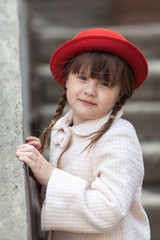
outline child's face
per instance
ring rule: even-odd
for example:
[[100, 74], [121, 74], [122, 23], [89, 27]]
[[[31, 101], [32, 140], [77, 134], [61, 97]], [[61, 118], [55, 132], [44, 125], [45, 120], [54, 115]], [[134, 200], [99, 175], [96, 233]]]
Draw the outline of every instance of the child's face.
[[67, 95], [67, 99], [70, 105], [74, 112], [73, 119], [73, 124], [76, 125], [81, 123], [87, 120], [94, 120], [100, 118], [104, 116], [110, 111], [111, 111], [117, 100], [119, 95], [120, 89], [118, 85], [112, 88], [107, 86], [105, 81], [101, 81], [96, 79], [87, 78], [83, 76], [75, 74], [70, 73], [67, 82], [66, 80]]

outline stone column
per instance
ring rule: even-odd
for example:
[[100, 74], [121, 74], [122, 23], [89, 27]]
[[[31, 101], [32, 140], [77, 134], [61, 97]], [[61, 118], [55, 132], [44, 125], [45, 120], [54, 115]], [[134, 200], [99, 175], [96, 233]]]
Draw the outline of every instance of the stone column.
[[1, 201], [0, 206], [0, 239], [7, 240], [28, 240], [32, 239], [31, 234], [30, 213], [29, 208], [28, 185], [26, 179], [26, 168], [23, 163], [19, 162], [15, 154], [17, 146], [23, 143], [23, 117], [22, 94], [22, 83], [20, 57], [20, 31], [19, 24], [18, 1], [14, 0], [1, 0], [0, 7], [0, 119], [0, 192], [0, 197]]

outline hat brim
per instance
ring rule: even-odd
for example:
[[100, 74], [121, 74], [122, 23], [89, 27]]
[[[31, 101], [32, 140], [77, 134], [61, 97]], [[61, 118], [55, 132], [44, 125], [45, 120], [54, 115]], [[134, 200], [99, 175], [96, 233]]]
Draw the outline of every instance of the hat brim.
[[88, 36], [76, 38], [69, 41], [60, 46], [54, 53], [51, 58], [50, 63], [50, 69], [53, 76], [60, 86], [64, 87], [65, 81], [63, 78], [63, 71], [64, 67], [68, 60], [77, 55], [84, 52], [91, 51], [105, 51], [116, 55], [124, 59], [132, 68], [134, 73], [135, 81], [134, 89], [137, 89], [145, 80], [147, 76], [148, 72], [148, 65], [146, 60], [144, 56], [138, 48], [131, 43], [125, 39], [123, 40], [112, 37], [100, 36]]

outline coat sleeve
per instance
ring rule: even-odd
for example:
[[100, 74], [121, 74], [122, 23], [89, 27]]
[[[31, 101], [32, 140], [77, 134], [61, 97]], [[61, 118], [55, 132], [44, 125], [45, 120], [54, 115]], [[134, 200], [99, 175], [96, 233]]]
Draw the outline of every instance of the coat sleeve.
[[114, 131], [109, 131], [107, 135], [101, 138], [94, 149], [91, 154], [94, 155], [93, 164], [94, 181], [89, 185], [87, 181], [81, 178], [56, 168], [54, 170], [51, 176], [47, 187], [46, 198], [42, 208], [42, 230], [52, 230], [72, 232], [91, 233], [103, 233], [114, 230], [122, 221], [128, 212], [133, 199], [138, 187], [141, 186], [144, 171], [141, 151], [140, 146], [134, 131], [130, 131], [126, 128], [122, 129]]

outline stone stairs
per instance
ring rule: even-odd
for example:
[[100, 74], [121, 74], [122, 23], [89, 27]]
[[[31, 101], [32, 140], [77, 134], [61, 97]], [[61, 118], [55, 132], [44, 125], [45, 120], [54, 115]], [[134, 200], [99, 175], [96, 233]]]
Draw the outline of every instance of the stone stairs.
[[[148, 61], [149, 65], [149, 74], [145, 83], [134, 94], [131, 100], [126, 105], [124, 108], [124, 118], [125, 118], [132, 122], [136, 129], [143, 150], [145, 170], [145, 175], [143, 187], [142, 202], [150, 221], [152, 237], [151, 240], [160, 240], [160, 175], [159, 173], [160, 165], [160, 83], [160, 23], [115, 26], [105, 25], [107, 21], [101, 20], [97, 23], [92, 14], [94, 14], [90, 11], [90, 17], [87, 23], [83, 23], [87, 20], [86, 15], [81, 25], [79, 22], [72, 22], [69, 18], [68, 22], [65, 15], [63, 22], [59, 20], [57, 25], [56, 19], [58, 18], [58, 0], [57, 0], [52, 7], [54, 17], [51, 13], [51, 5], [47, 6], [43, 2], [42, 6], [38, 6], [35, 4], [31, 4], [30, 6], [32, 10], [31, 27], [31, 54], [33, 51], [32, 58], [32, 77], [31, 81], [32, 93], [32, 127], [34, 135], [38, 135], [40, 130], [44, 127], [48, 126], [55, 110], [57, 102], [61, 94], [61, 89], [52, 77], [49, 68], [49, 61], [52, 54], [57, 47], [74, 36], [79, 32], [90, 27], [100, 26], [115, 30], [121, 33], [129, 40], [142, 50]], [[69, 2], [74, 5], [74, 1], [70, 0]], [[65, 112], [70, 108], [67, 105]], [[47, 16], [46, 11], [50, 11]], [[59, 11], [63, 11], [62, 10], [59, 6]], [[106, 19], [111, 17], [107, 15]], [[82, 0], [80, 4], [84, 4]], [[91, 26], [91, 21], [94, 24]], [[102, 3], [106, 2], [101, 0]]]

